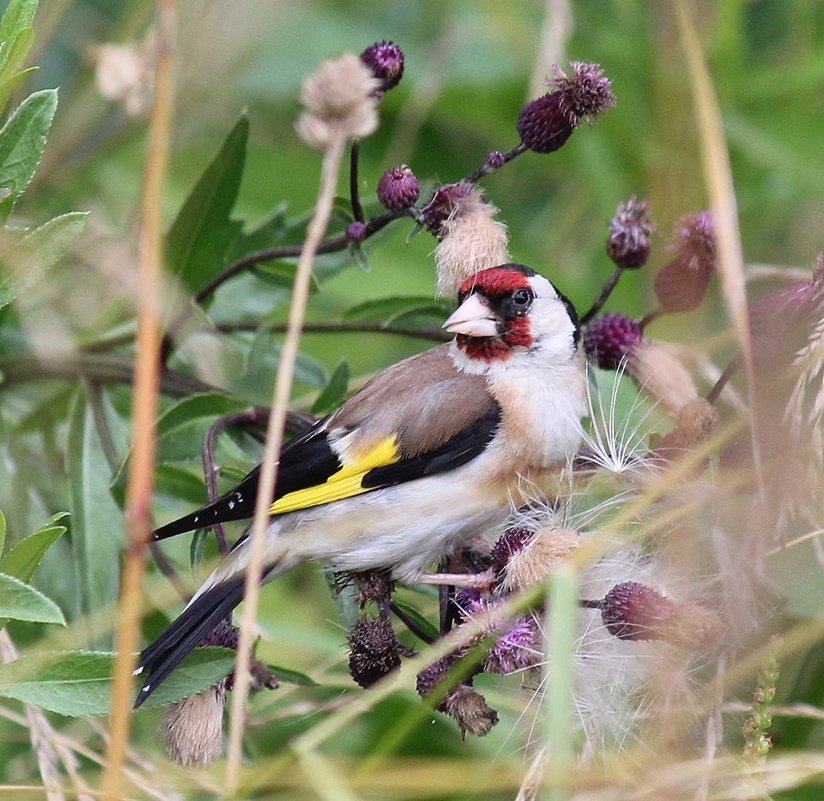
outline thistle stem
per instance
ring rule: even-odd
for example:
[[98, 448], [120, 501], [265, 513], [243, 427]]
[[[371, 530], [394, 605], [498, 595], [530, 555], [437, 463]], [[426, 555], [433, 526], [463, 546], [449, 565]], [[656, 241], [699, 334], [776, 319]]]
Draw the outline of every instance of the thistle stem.
[[580, 321], [582, 325], [586, 325], [603, 307], [606, 303], [619, 280], [623, 271], [621, 267], [616, 267], [614, 271], [606, 283], [602, 288], [598, 296], [589, 310], [581, 317]]

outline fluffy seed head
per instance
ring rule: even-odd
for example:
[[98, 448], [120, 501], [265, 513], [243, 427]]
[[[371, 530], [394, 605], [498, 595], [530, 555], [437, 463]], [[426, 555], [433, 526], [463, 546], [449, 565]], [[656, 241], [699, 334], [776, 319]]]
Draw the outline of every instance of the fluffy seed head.
[[484, 200], [482, 190], [467, 184], [455, 184], [436, 190], [423, 211], [423, 216], [429, 230], [436, 234], [439, 240], [435, 250], [438, 294], [453, 295], [464, 280], [492, 264], [503, 264], [509, 262], [507, 227], [495, 219], [499, 209]]
[[420, 194], [420, 184], [412, 170], [407, 165], [403, 164], [384, 173], [379, 181], [377, 189], [377, 196], [379, 200], [388, 210], [401, 210], [411, 207], [417, 200]]
[[594, 319], [585, 330], [583, 340], [585, 352], [589, 361], [602, 369], [615, 370], [628, 358], [630, 353], [643, 341], [643, 334], [639, 322], [620, 313], [610, 312]]
[[576, 532], [570, 529], [553, 526], [546, 526], [538, 531], [524, 547], [512, 554], [507, 563], [502, 578], [502, 587], [505, 592], [515, 591], [544, 582], [552, 571], [564, 560], [580, 546], [580, 537]]
[[633, 195], [624, 203], [620, 204], [609, 226], [609, 237], [607, 241], [607, 253], [616, 265], [625, 269], [633, 269], [643, 266], [648, 259], [651, 247], [651, 235], [655, 229], [654, 225], [648, 215], [648, 204], [644, 201], [640, 201]]
[[680, 410], [698, 397], [698, 391], [690, 374], [678, 359], [662, 346], [644, 338], [631, 352], [627, 364], [627, 369], [640, 388], [671, 413], [677, 415]]
[[221, 683], [197, 694], [183, 699], [173, 704], [167, 709], [161, 728], [161, 733], [167, 752], [172, 760], [181, 765], [188, 767], [204, 767], [215, 761], [221, 755], [223, 740], [223, 715], [226, 691], [224, 684]]
[[675, 614], [676, 606], [673, 602], [654, 590], [638, 582], [628, 581], [614, 586], [607, 594], [601, 603], [601, 615], [605, 626], [613, 636], [626, 640], [647, 640], [662, 639], [666, 628]]
[[389, 620], [359, 618], [348, 632], [347, 637], [350, 646], [349, 661], [349, 669], [353, 679], [362, 687], [368, 687], [401, 666], [400, 645]]
[[400, 81], [403, 75], [405, 60], [403, 50], [391, 41], [382, 41], [373, 44], [366, 48], [360, 55], [360, 59], [371, 71], [373, 75], [380, 83], [379, 89], [384, 92], [394, 88]]
[[592, 120], [599, 114], [616, 103], [610, 87], [611, 83], [598, 65], [572, 61], [571, 75], [567, 75], [559, 67], [555, 68], [555, 76], [547, 80], [547, 86], [553, 91], [530, 102], [520, 113], [517, 124], [517, 129], [523, 144], [534, 152], [549, 153], [560, 148], [584, 118]]
[[336, 59], [322, 62], [313, 74], [303, 81], [300, 98], [303, 109], [295, 126], [299, 135], [309, 146], [321, 150], [326, 149], [336, 136], [351, 138], [366, 136], [374, 132], [378, 125], [377, 102], [374, 95], [380, 84], [371, 71], [358, 57], [351, 53], [347, 53]]
[[658, 272], [654, 280], [654, 290], [662, 311], [681, 312], [696, 309], [705, 296], [711, 277], [716, 268], [716, 252], [713, 220], [710, 212], [704, 211], [687, 215], [676, 222], [674, 240], [670, 248], [675, 257]]
[[669, 458], [673, 457], [698, 446], [707, 439], [717, 424], [719, 417], [717, 412], [711, 404], [703, 398], [698, 397], [688, 403], [678, 411], [677, 417], [678, 423], [674, 429], [662, 437], [655, 449], [656, 454]]

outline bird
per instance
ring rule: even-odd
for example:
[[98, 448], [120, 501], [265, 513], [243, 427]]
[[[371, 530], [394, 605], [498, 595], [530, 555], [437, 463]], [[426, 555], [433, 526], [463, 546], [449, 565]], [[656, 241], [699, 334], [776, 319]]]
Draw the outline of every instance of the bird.
[[[534, 500], [536, 483], [545, 475], [559, 475], [580, 445], [586, 405], [586, 372], [579, 320], [572, 304], [547, 278], [524, 265], [509, 263], [486, 268], [465, 279], [458, 290], [458, 307], [442, 326], [454, 339], [383, 369], [337, 409], [282, 447], [266, 536], [263, 577], [265, 583], [307, 559], [320, 561], [333, 571], [390, 570], [393, 578], [412, 585], [426, 579], [426, 569], [461, 542], [502, 525], [510, 511]], [[139, 707], [182, 660], [241, 602], [250, 549], [248, 532], [237, 541], [180, 614], [141, 654], [135, 674], [143, 679], [134, 704]], [[192, 513], [158, 528], [153, 535], [155, 541], [220, 522], [252, 517], [259, 478], [259, 465], [228, 493]]]

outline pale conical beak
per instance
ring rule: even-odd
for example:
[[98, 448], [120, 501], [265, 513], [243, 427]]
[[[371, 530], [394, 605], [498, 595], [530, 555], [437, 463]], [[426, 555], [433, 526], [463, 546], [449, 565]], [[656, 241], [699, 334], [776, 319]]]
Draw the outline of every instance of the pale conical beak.
[[470, 294], [461, 305], [443, 324], [443, 328], [450, 333], [474, 337], [494, 337], [498, 335], [498, 321], [494, 314], [482, 297], [477, 294]]

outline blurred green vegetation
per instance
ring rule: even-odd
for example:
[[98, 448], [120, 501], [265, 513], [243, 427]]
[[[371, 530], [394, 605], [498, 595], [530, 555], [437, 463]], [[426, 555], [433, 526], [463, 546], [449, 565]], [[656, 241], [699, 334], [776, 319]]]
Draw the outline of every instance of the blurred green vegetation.
[[[651, 276], [667, 257], [665, 247], [674, 219], [707, 204], [692, 96], [672, 3], [667, 0], [579, 0], [575, 3], [475, 0], [405, 2], [242, 0], [231, 3], [181, 3], [174, 142], [163, 211], [169, 223], [243, 111], [250, 120], [248, 153], [234, 216], [253, 226], [286, 202], [289, 216], [305, 213], [314, 201], [320, 160], [293, 132], [300, 81], [321, 59], [388, 38], [406, 51], [406, 77], [382, 102], [380, 131], [361, 144], [363, 197], [371, 204], [382, 172], [404, 161], [430, 186], [465, 176], [483, 163], [488, 152], [515, 146], [517, 113], [555, 61], [584, 60], [600, 63], [612, 81], [618, 105], [551, 156], [527, 154], [482, 182], [510, 231], [512, 257], [549, 275], [580, 309], [586, 309], [613, 268], [604, 252], [606, 226], [618, 203], [634, 193], [647, 198], [658, 229], [651, 264], [638, 275], [625, 275], [607, 308], [639, 316], [653, 307]], [[94, 83], [95, 48], [110, 42], [144, 41], [154, 8], [147, 0], [57, 0], [39, 9], [32, 62], [42, 66], [15, 93], [16, 102], [33, 90], [59, 86], [60, 102], [43, 162], [12, 220], [29, 225], [75, 208], [90, 211], [85, 235], [73, 252], [15, 306], [0, 310], [0, 353], [49, 355], [129, 328], [137, 269], [135, 235], [148, 121], [101, 97]], [[808, 269], [824, 246], [824, 4], [807, 0], [710, 0], [697, 4], [697, 18], [728, 136], [746, 262]], [[314, 566], [304, 566], [263, 591], [260, 656], [325, 679], [323, 688], [290, 687], [257, 697], [250, 757], [270, 758], [350, 689], [345, 664], [345, 638], [323, 578]], [[79, 415], [75, 382], [37, 380], [0, 384], [0, 505], [9, 519], [9, 542], [18, 540], [73, 504], [68, 424]], [[503, 721], [487, 739], [462, 742], [452, 721], [426, 712], [413, 692], [393, 695], [334, 739], [329, 752], [357, 759], [369, 755], [454, 757], [458, 778], [462, 759], [478, 757], [505, 765], [517, 760], [521, 739], [513, 735], [530, 694], [517, 691], [517, 681], [483, 678]], [[394, 295], [432, 295], [434, 241], [425, 231], [410, 239], [413, 223], [401, 219], [365, 243], [370, 271], [351, 265], [324, 280], [310, 302], [309, 320], [334, 321], [357, 302]], [[386, 334], [310, 334], [302, 338], [308, 369], [295, 388], [295, 403], [306, 411], [339, 361], [347, 360], [354, 384], [375, 370], [425, 347], [424, 341]], [[187, 343], [175, 357], [176, 369], [261, 403], [270, 387], [239, 384], [248, 357], [248, 339], [203, 336]], [[113, 595], [122, 531], [121, 514], [106, 492], [111, 473], [102, 443], [91, 433], [83, 458], [98, 472], [87, 498], [98, 503], [91, 547], [104, 562], [99, 589]], [[705, 346], [720, 365], [731, 352], [723, 306], [715, 289], [699, 312], [655, 323], [653, 336]], [[83, 598], [84, 579], [71, 566], [74, 531], [47, 555], [36, 582], [75, 621], [97, 603]], [[216, 319], [269, 314], [283, 321], [289, 293], [246, 275], [221, 289], [210, 311]], [[24, 730], [3, 726], [0, 777], [15, 782], [30, 764]], [[820, 648], [789, 668], [805, 703], [821, 705], [824, 695]], [[104, 387], [116, 450], [123, 458], [128, 440], [129, 386]], [[221, 442], [218, 461], [242, 470], [253, 464], [257, 442], [239, 437]], [[808, 603], [792, 602], [792, 613], [820, 617], [820, 569], [795, 589]], [[137, 717], [135, 743], [158, 759], [156, 710]], [[821, 724], [781, 725], [781, 740], [798, 747], [821, 741]], [[185, 468], [177, 479], [197, 495], [199, 439], [187, 432]], [[197, 499], [158, 493], [156, 513], [165, 520]], [[174, 541], [167, 552], [188, 579], [189, 543]], [[20, 623], [9, 628], [19, 644], [38, 642], [42, 629]], [[458, 785], [450, 794], [410, 795], [429, 798], [512, 798], [512, 794], [463, 793]], [[547, 17], [547, 8], [569, 13], [569, 35], [561, 18]], [[416, 598], [432, 614], [437, 600]], [[752, 290], [757, 295], [773, 284], [761, 281]]]

